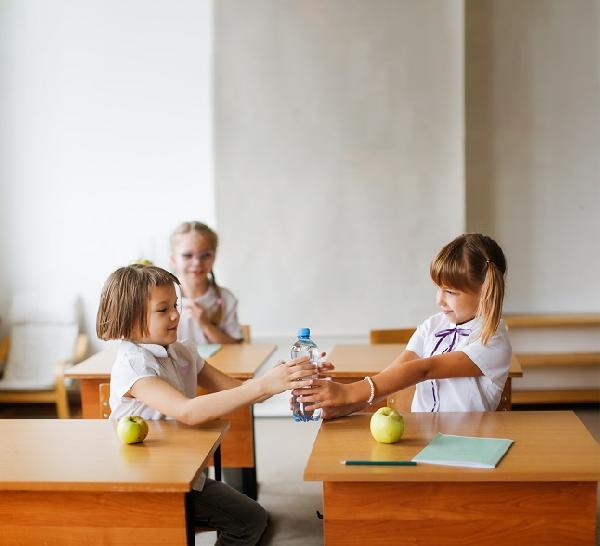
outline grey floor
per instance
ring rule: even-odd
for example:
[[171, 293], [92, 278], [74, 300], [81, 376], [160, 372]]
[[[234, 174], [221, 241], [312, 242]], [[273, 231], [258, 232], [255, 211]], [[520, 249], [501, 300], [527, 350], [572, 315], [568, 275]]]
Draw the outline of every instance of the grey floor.
[[[259, 501], [270, 513], [272, 523], [261, 544], [277, 546], [317, 546], [323, 544], [322, 523], [316, 516], [316, 510], [322, 511], [321, 483], [304, 482], [302, 477], [305, 464], [318, 429], [318, 424], [310, 423], [295, 423], [286, 417], [256, 417], [255, 427], [259, 489]], [[600, 408], [594, 407], [576, 408], [576, 413], [594, 437], [600, 443]], [[196, 546], [206, 546], [214, 544], [215, 533], [203, 533], [196, 536]], [[534, 407], [533, 409], [564, 409], [566, 408]], [[600, 546], [600, 537], [597, 524], [597, 546]], [[600, 515], [600, 491], [598, 514]]]

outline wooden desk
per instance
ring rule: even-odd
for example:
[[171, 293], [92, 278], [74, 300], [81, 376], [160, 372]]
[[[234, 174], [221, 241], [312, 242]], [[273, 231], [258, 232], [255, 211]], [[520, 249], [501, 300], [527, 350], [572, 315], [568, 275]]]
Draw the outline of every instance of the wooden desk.
[[[395, 545], [400, 544], [472, 545], [545, 544], [570, 546], [595, 544], [597, 482], [600, 478], [600, 447], [573, 412], [414, 413], [405, 415], [405, 435], [399, 443], [390, 445], [379, 444], [372, 439], [368, 426], [370, 415], [360, 414], [322, 423], [304, 473], [305, 481], [323, 481], [324, 519], [324, 542], [326, 546], [357, 544]], [[467, 469], [421, 464], [416, 467], [346, 467], [339, 462], [346, 459], [387, 460], [409, 460], [427, 444], [438, 431], [444, 433], [509, 438], [516, 441], [496, 469]]]
[[228, 427], [226, 421], [216, 421], [201, 427], [189, 427], [173, 421], [149, 421], [149, 434], [143, 444], [123, 445], [116, 436], [116, 422], [107, 420], [11, 419], [0, 422], [0, 544], [7, 546], [47, 545], [54, 546], [137, 544], [186, 545], [186, 495], [198, 473], [204, 469]]
[[[405, 349], [406, 344], [375, 344], [335, 345], [327, 358], [337, 367], [331, 374], [336, 380], [346, 383], [361, 380], [366, 376], [373, 376], [385, 368]], [[510, 408], [513, 377], [522, 377], [523, 373], [521, 365], [517, 358], [513, 355], [503, 396], [507, 397], [506, 404]]]
[[[255, 458], [253, 409], [251, 405], [239, 409], [223, 417], [231, 423], [230, 430], [223, 441], [221, 451], [223, 468], [242, 468], [242, 487], [244, 492], [253, 499], [257, 499], [257, 487]], [[104, 350], [97, 353], [69, 370], [65, 375], [80, 380], [82, 418], [100, 418], [99, 399], [99, 385], [110, 381], [110, 373], [117, 351], [117, 345], [110, 345]], [[243, 381], [252, 378], [256, 370], [266, 361], [276, 348], [273, 344], [242, 343], [238, 344], [225, 345], [215, 354], [206, 360], [227, 375]]]

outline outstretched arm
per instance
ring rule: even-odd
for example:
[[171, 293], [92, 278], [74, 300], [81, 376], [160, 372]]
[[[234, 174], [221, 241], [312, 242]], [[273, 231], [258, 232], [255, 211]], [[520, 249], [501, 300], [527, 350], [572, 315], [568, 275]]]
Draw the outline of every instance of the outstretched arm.
[[187, 397], [162, 379], [157, 377], [145, 377], [138, 380], [130, 390], [131, 395], [164, 414], [186, 424], [198, 424], [218, 418], [240, 407], [254, 402], [260, 399], [292, 388], [298, 385], [306, 385], [310, 383], [308, 379], [314, 372], [314, 367], [308, 360], [306, 356], [274, 367], [266, 375], [228, 389], [192, 398]]
[[[482, 375], [481, 371], [463, 351], [455, 351], [425, 358], [413, 358], [416, 354], [405, 351], [384, 370], [372, 378], [375, 388], [376, 399], [381, 399], [394, 392], [411, 386], [428, 379], [440, 379], [456, 377], [477, 377]], [[352, 405], [366, 402], [370, 396], [370, 387], [367, 381], [360, 381], [348, 384], [343, 384], [332, 381], [313, 380], [311, 387], [302, 391], [294, 391], [301, 397], [300, 401], [307, 404], [306, 409], [310, 411], [315, 409]]]

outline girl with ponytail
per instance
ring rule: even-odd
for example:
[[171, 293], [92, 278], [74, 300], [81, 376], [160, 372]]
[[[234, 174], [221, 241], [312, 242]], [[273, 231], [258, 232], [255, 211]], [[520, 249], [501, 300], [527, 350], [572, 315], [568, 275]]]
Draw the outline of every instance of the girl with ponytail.
[[430, 264], [430, 275], [437, 288], [436, 301], [441, 311], [419, 325], [403, 352], [384, 370], [371, 378], [345, 385], [334, 381], [315, 379], [311, 388], [294, 391], [308, 411], [323, 407], [325, 419], [358, 411], [396, 391], [416, 386], [411, 408], [412, 412], [465, 411], [494, 411], [498, 406], [508, 374], [512, 352], [506, 329], [501, 317], [505, 287], [506, 259], [499, 245], [490, 237], [479, 234], [466, 234], [458, 237], [442, 248]]
[[242, 341], [242, 331], [237, 316], [237, 300], [231, 291], [217, 284], [213, 269], [218, 245], [218, 236], [209, 226], [196, 220], [181, 223], [170, 236], [171, 250], [171, 264], [181, 283], [181, 317], [178, 328], [178, 340], [189, 342], [194, 345], [210, 343], [236, 343]]

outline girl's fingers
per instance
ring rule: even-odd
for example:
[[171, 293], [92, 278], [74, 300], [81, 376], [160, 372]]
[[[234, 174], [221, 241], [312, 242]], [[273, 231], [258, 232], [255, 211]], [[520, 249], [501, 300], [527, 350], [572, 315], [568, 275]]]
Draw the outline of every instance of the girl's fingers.
[[308, 356], [303, 356], [286, 362], [288, 366], [293, 366], [302, 364], [307, 363], [314, 367], [314, 366], [310, 361]]
[[307, 389], [306, 388], [311, 386], [312, 380], [310, 379], [294, 379], [291, 383], [290, 388], [292, 388], [295, 390], [292, 392], [296, 393], [296, 389], [299, 389], [301, 393], [303, 389]]

